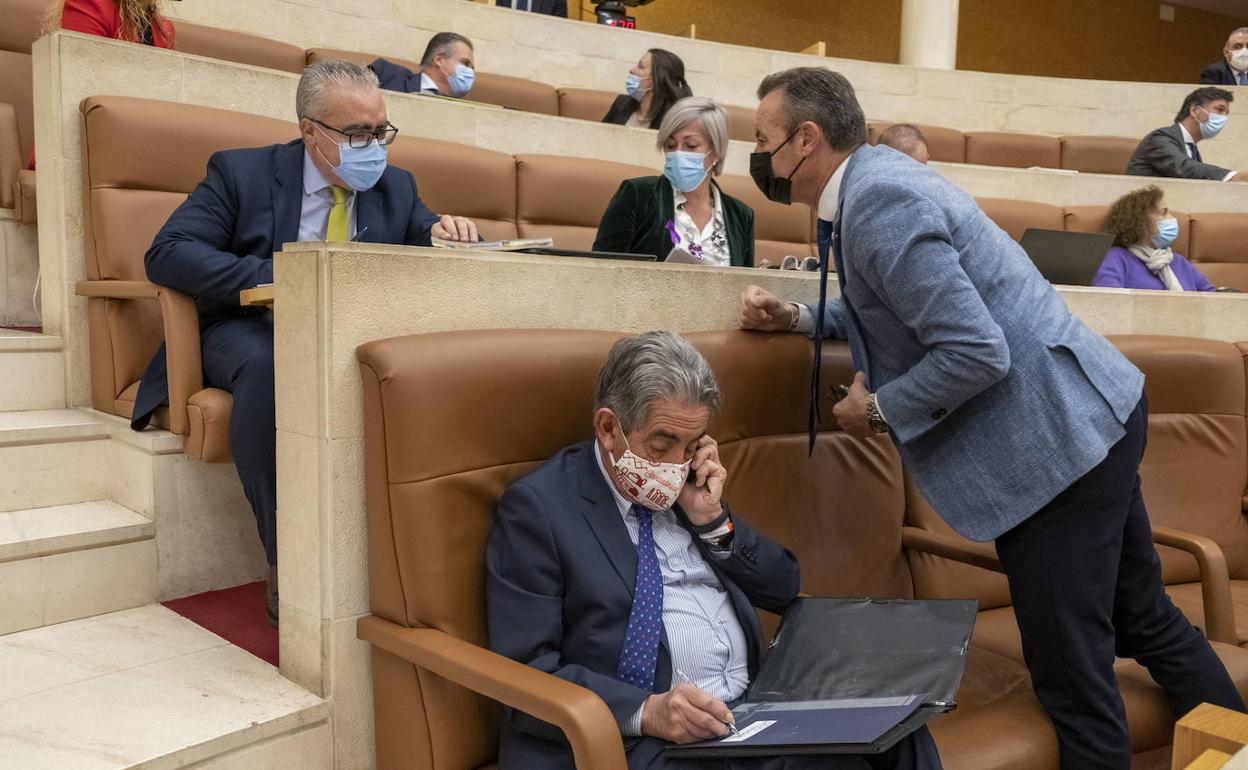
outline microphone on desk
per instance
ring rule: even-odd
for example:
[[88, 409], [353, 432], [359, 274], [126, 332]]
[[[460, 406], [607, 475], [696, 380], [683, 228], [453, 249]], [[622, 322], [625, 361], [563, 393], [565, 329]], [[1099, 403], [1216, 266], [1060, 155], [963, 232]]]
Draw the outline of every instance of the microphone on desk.
[[362, 238], [369, 228], [366, 226], [359, 230], [355, 235], [350, 238], [350, 242], [362, 242]]

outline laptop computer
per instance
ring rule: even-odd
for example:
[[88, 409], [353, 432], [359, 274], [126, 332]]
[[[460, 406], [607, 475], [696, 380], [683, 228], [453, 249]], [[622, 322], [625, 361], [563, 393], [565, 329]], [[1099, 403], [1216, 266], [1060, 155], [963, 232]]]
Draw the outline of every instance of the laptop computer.
[[1090, 233], [1062, 231], [1036, 228], [1027, 228], [1020, 244], [1044, 277], [1053, 284], [1090, 286], [1106, 254], [1113, 245], [1115, 236], [1107, 233]]

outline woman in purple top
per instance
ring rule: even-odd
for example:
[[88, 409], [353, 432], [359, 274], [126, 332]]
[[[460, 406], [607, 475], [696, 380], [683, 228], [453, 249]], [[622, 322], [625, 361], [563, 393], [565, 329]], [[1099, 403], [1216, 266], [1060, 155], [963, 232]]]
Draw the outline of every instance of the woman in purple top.
[[1103, 229], [1115, 236], [1115, 245], [1106, 255], [1093, 281], [1093, 286], [1178, 291], [1215, 291], [1215, 287], [1186, 259], [1172, 250], [1171, 246], [1179, 233], [1179, 224], [1166, 207], [1161, 188], [1150, 186], [1122, 196], [1110, 207]]

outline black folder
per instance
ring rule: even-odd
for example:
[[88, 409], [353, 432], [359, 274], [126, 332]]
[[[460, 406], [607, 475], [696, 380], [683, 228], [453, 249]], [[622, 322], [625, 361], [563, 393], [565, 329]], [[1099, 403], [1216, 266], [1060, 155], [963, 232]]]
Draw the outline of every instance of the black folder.
[[937, 715], [954, 709], [978, 606], [974, 600], [924, 600], [799, 598], [787, 609], [760, 670], [741, 702], [732, 708], [742, 737], [729, 735], [722, 739], [665, 748], [667, 754], [690, 758], [884, 752]]

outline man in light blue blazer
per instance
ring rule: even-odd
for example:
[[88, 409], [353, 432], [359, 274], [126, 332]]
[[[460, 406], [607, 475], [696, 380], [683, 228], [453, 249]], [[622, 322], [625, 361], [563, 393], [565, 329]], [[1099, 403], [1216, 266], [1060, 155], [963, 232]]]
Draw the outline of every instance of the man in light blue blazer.
[[[1112, 668], [1116, 654], [1142, 662], [1182, 714], [1204, 701], [1244, 710], [1243, 701], [1205, 638], [1166, 598], [1137, 473], [1148, 429], [1142, 374], [1111, 345], [1072, 315], [1018, 245], [979, 210], [973, 199], [930, 169], [891, 149], [867, 146], [865, 120], [848, 80], [824, 68], [802, 68], [771, 75], [760, 85], [752, 175], [769, 199], [806, 202], [817, 210], [825, 292], [830, 253], [842, 295], [813, 307], [784, 302], [756, 286], [744, 292], [740, 309], [742, 328], [811, 333], [817, 352], [822, 338], [848, 339], [858, 373], [848, 394], [833, 409], [840, 427], [861, 438], [888, 432], [928, 501], [960, 534], [978, 541], [994, 541], [1009, 582], [1034, 690], [1056, 726], [1063, 768], [1129, 768], [1131, 753], [1124, 708]], [[811, 397], [820, 394], [816, 368]]]

